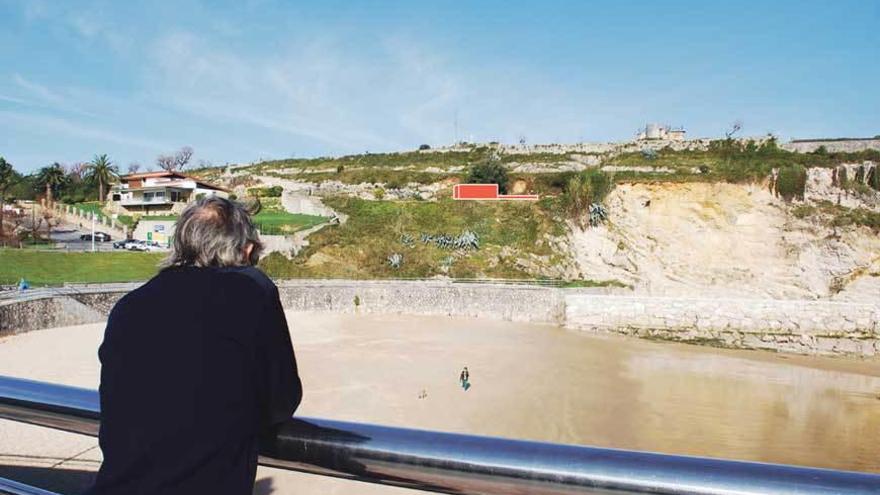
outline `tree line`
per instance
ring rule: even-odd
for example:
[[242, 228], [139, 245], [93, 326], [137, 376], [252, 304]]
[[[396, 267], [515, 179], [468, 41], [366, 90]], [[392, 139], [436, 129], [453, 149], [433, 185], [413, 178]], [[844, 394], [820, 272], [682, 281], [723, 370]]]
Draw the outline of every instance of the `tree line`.
[[[24, 174], [15, 170], [9, 162], [0, 155], [0, 205], [16, 200], [33, 200], [42, 195], [48, 202], [59, 201], [74, 203], [89, 201], [104, 201], [111, 185], [117, 182], [122, 173], [119, 166], [110, 159], [107, 154], [97, 154], [91, 161], [66, 165], [56, 162], [43, 167], [30, 174]], [[185, 168], [191, 161], [194, 151], [190, 146], [184, 146], [175, 153], [159, 155], [156, 160], [156, 165], [159, 169], [167, 171], [179, 171]], [[134, 174], [140, 172], [142, 167], [139, 163], [133, 162], [126, 167], [126, 174]]]

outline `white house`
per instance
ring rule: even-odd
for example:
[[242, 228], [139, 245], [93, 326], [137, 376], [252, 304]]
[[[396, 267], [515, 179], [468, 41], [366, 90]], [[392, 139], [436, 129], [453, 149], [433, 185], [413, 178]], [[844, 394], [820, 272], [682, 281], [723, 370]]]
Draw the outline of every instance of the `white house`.
[[177, 172], [162, 171], [128, 175], [120, 177], [120, 182], [112, 187], [108, 200], [118, 213], [153, 215], [177, 213], [189, 202], [202, 195], [208, 196], [215, 195], [223, 197], [228, 197], [229, 190]]

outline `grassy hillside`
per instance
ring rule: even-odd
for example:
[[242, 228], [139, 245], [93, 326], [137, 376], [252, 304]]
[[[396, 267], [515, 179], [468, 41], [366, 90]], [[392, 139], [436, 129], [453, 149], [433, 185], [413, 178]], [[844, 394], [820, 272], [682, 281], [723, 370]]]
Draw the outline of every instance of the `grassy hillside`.
[[[559, 235], [562, 224], [553, 221], [551, 213], [543, 206], [535, 203], [509, 202], [480, 203], [443, 200], [436, 202], [417, 202], [368, 201], [353, 198], [337, 197], [325, 201], [328, 205], [349, 216], [348, 222], [341, 226], [328, 227], [309, 237], [310, 246], [292, 261], [274, 254], [260, 264], [270, 275], [281, 278], [318, 276], [368, 278], [383, 277], [426, 277], [442, 274], [457, 277], [533, 277], [516, 265], [516, 259], [532, 254], [546, 257], [547, 263], [557, 262], [558, 255], [547, 242], [546, 234]], [[480, 249], [466, 251], [440, 248], [433, 242], [422, 242], [422, 234], [457, 236], [466, 231], [473, 231], [480, 239]], [[404, 256], [400, 268], [393, 268], [386, 259], [395, 252]]]

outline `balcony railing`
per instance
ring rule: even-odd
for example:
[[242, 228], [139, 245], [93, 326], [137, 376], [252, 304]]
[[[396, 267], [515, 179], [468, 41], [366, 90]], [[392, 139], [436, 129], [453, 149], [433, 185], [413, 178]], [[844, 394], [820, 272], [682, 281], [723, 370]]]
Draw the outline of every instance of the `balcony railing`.
[[152, 205], [172, 204], [171, 198], [163, 197], [158, 198], [152, 197], [154, 198], [125, 198], [120, 200], [120, 204], [123, 206]]
[[[272, 443], [262, 447], [260, 464], [283, 469], [435, 492], [461, 495], [554, 494], [673, 494], [680, 495], [759, 494], [766, 495], [799, 494], [805, 495], [832, 494], [856, 495], [880, 493], [880, 475], [830, 470], [534, 442], [435, 432], [308, 418], [292, 418], [281, 429]], [[0, 376], [0, 418], [94, 436], [98, 432], [99, 418], [98, 395], [96, 391]]]

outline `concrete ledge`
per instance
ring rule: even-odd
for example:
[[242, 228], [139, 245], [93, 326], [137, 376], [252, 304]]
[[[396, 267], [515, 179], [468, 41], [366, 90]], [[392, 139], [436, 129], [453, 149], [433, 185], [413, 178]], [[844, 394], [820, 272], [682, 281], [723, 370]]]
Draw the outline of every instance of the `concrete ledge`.
[[727, 347], [761, 349], [811, 354], [874, 356], [880, 355], [880, 305], [825, 301], [785, 300], [717, 299], [619, 296], [590, 296], [569, 293], [565, 298], [565, 323], [567, 327], [600, 332], [617, 333], [668, 340], [709, 344]]

